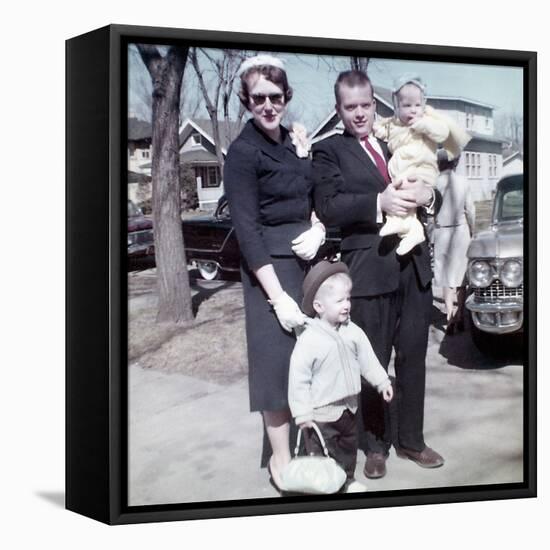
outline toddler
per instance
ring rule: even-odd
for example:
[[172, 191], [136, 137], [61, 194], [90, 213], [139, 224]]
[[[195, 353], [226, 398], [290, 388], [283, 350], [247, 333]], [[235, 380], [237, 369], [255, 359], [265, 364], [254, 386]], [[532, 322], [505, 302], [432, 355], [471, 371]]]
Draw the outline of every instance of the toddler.
[[[289, 377], [289, 406], [297, 425], [302, 428], [311, 427], [313, 422], [317, 424], [323, 436], [329, 453], [345, 470], [347, 477], [344, 492], [360, 492], [366, 490], [365, 486], [354, 479], [357, 456], [358, 442], [356, 414], [362, 376], [381, 393], [385, 401], [390, 401], [394, 394], [388, 375], [379, 362], [365, 333], [349, 319], [350, 309], [350, 295], [352, 284], [347, 267], [344, 263], [321, 261], [310, 270], [303, 283], [304, 296], [302, 306], [304, 313], [313, 318], [308, 320], [305, 330], [299, 335], [291, 357]], [[314, 451], [322, 455], [322, 447], [313, 435], [310, 439]]]
[[[433, 187], [439, 174], [436, 155], [439, 143], [447, 150], [451, 157], [457, 157], [470, 139], [469, 135], [452, 120], [426, 105], [424, 84], [418, 76], [404, 76], [396, 82], [392, 91], [392, 98], [394, 106], [394, 116], [376, 121], [373, 126], [375, 136], [387, 142], [389, 151], [392, 155], [388, 163], [388, 172], [396, 187], [409, 176], [421, 179]], [[403, 216], [387, 215], [385, 224], [380, 231], [381, 236], [398, 234], [402, 239], [396, 251], [400, 255], [405, 254], [425, 239], [423, 227], [414, 210]]]

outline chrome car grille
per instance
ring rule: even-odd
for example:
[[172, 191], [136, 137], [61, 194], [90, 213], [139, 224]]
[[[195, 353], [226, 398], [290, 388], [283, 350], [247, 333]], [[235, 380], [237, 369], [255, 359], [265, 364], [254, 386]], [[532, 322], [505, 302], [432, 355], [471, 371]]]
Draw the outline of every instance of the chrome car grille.
[[503, 285], [501, 281], [497, 279], [489, 287], [481, 288], [475, 288], [475, 298], [476, 302], [484, 302], [505, 301], [509, 299], [513, 300], [515, 299], [523, 299], [523, 284], [515, 288], [510, 288]]

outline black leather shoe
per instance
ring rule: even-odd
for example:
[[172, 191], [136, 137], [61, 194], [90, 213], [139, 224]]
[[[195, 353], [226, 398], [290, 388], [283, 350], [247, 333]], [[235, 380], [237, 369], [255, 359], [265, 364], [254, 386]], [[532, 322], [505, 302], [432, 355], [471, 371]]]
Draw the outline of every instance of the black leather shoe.
[[380, 478], [386, 475], [386, 464], [387, 456], [382, 453], [374, 452], [367, 452], [366, 458], [366, 462], [364, 468], [364, 474], [367, 478], [374, 479]]
[[443, 466], [445, 461], [441, 455], [429, 447], [426, 446], [421, 452], [416, 451], [404, 448], [405, 447], [396, 447], [396, 453], [398, 457], [412, 460], [420, 466], [426, 468], [435, 468]]

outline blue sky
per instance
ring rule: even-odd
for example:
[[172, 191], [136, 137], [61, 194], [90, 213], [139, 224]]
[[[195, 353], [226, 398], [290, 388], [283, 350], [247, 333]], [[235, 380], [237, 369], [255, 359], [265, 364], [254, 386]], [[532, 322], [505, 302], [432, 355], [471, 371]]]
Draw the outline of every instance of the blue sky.
[[[495, 106], [495, 118], [506, 114], [521, 114], [523, 107], [523, 84], [522, 69], [514, 67], [451, 63], [409, 61], [370, 58], [368, 73], [375, 86], [391, 87], [395, 78], [404, 73], [418, 73], [427, 84], [427, 95], [461, 96]], [[276, 55], [285, 60], [289, 81], [294, 90], [294, 97], [290, 105], [295, 118], [302, 121], [310, 132], [330, 113], [334, 105], [333, 84], [339, 71], [349, 68], [349, 58], [281, 53]], [[140, 113], [148, 112], [139, 98], [144, 95], [143, 87], [151, 85], [146, 70], [137, 54], [131, 54], [129, 66], [129, 95], [130, 111]], [[199, 95], [196, 79], [192, 67], [187, 66], [184, 79], [187, 84], [190, 105], [195, 103]], [[198, 116], [206, 117], [206, 111], [200, 106]]]

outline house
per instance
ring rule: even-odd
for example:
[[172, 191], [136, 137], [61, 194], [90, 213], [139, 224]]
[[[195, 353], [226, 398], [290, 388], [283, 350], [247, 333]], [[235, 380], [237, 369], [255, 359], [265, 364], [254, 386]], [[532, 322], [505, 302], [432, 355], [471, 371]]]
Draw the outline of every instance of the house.
[[[222, 176], [216, 154], [211, 121], [207, 119], [200, 119], [192, 120], [188, 118], [182, 124], [180, 128], [180, 163], [184, 166], [191, 167], [194, 171], [197, 184], [197, 191], [199, 202], [199, 208], [206, 210], [213, 210], [223, 192]], [[223, 156], [225, 158], [229, 144], [236, 138], [242, 128], [242, 123], [231, 121], [219, 121], [220, 136]]]
[[491, 199], [498, 181], [502, 177], [503, 165], [503, 146], [507, 141], [495, 135], [494, 120], [493, 114], [494, 106], [462, 97], [428, 96], [426, 101], [434, 108], [444, 112], [465, 128], [472, 138], [465, 148], [457, 169], [457, 173], [463, 175], [469, 180], [474, 200], [478, 201]]
[[503, 165], [502, 176], [514, 174], [523, 174], [523, 154], [519, 151], [515, 151], [503, 159]]
[[[192, 120], [188, 118], [181, 125], [179, 131], [180, 155], [180, 165], [189, 167], [193, 170], [197, 185], [197, 193], [199, 201], [199, 208], [206, 210], [213, 210], [223, 192], [222, 178], [218, 160], [216, 156], [211, 120], [207, 119], [200, 119]], [[152, 192], [151, 181], [151, 144], [152, 128], [150, 123], [131, 116], [128, 120], [128, 195], [130, 199], [139, 204], [146, 203], [151, 197]], [[225, 158], [229, 145], [242, 129], [243, 123], [219, 121], [222, 146], [222, 153]]]
[[[494, 136], [493, 106], [469, 99], [455, 96], [427, 96], [427, 103], [452, 118], [468, 131], [472, 138], [464, 150], [457, 168], [457, 173], [466, 177], [471, 183], [471, 187], [475, 201], [490, 199], [498, 181], [503, 173], [503, 162], [502, 147], [506, 140]], [[341, 133], [344, 127], [337, 113], [334, 109], [311, 135], [312, 144], [336, 133]], [[393, 115], [393, 107], [390, 90], [377, 86], [375, 93], [377, 117], [385, 117]]]
[[152, 134], [151, 123], [140, 120], [133, 116], [129, 116], [128, 122], [128, 198], [137, 204], [141, 204], [151, 197], [151, 152]]
[[[337, 112], [334, 108], [325, 120], [323, 120], [315, 130], [311, 133], [310, 138], [312, 144], [317, 142], [330, 136], [344, 131], [344, 127]], [[391, 91], [381, 88], [377, 88], [374, 96], [376, 100], [376, 113], [378, 117], [388, 117], [393, 115], [393, 107], [391, 99]]]

